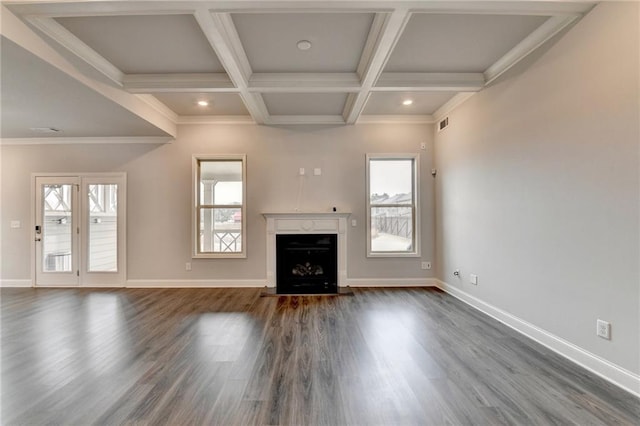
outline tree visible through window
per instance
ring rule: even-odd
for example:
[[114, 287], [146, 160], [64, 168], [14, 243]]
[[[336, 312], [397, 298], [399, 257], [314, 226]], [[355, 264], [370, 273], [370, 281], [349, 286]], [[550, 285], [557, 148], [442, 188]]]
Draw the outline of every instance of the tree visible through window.
[[245, 257], [244, 242], [245, 228], [244, 224], [245, 176], [245, 160], [243, 156], [194, 157], [194, 170], [196, 175], [195, 236], [195, 257]]
[[411, 155], [368, 155], [367, 160], [367, 174], [368, 240], [368, 256], [400, 256], [405, 255], [414, 256], [419, 254], [419, 249], [416, 237], [417, 220], [418, 178], [417, 156]]

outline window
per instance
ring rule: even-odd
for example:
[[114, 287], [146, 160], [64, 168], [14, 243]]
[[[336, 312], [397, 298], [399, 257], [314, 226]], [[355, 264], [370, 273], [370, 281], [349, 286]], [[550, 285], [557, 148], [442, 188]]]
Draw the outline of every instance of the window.
[[194, 231], [193, 246], [193, 257], [213, 258], [218, 257], [246, 257], [246, 244], [245, 207], [246, 193], [245, 189], [246, 173], [246, 157], [242, 155], [231, 155], [227, 156], [197, 156], [193, 157], [194, 197], [193, 227]]
[[399, 257], [403, 256], [416, 257], [420, 256], [419, 236], [418, 185], [419, 156], [411, 154], [372, 154], [367, 156], [367, 256], [372, 257]]

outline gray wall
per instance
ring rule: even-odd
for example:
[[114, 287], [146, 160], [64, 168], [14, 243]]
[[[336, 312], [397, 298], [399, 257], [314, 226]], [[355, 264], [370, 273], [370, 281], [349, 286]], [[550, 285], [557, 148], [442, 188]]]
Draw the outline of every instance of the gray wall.
[[[439, 170], [436, 187], [438, 278], [482, 300], [636, 373], [640, 372], [639, 177], [639, 56], [638, 4], [605, 3], [598, 6], [524, 72], [516, 71], [470, 99], [450, 115], [450, 127], [436, 136], [436, 165]], [[597, 317], [612, 322], [612, 341], [603, 340], [595, 335]], [[479, 286], [469, 285], [469, 273], [479, 274]], [[461, 280], [451, 275], [454, 268], [461, 268]]]
[[[125, 171], [128, 179], [128, 253], [128, 279], [154, 279], [173, 280], [266, 279], [266, 233], [263, 212], [293, 211], [296, 206], [300, 167], [307, 168], [300, 210], [327, 212], [335, 205], [339, 211], [353, 212], [352, 218], [358, 220], [357, 227], [348, 227], [348, 277], [353, 278], [430, 278], [431, 271], [420, 270], [420, 260], [430, 261], [434, 259], [435, 234], [433, 180], [431, 176], [433, 145], [433, 125], [377, 125], [369, 124], [337, 127], [271, 127], [248, 125], [196, 125], [180, 127], [177, 141], [166, 145], [34, 145], [24, 146], [6, 145], [1, 147], [2, 183], [2, 279], [30, 279], [30, 177], [32, 172], [92, 172]], [[247, 207], [248, 259], [190, 259], [191, 225], [191, 162], [192, 154], [247, 153]], [[366, 259], [365, 206], [365, 153], [421, 153], [422, 258]], [[10, 220], [22, 220], [22, 229], [10, 229]], [[322, 168], [322, 176], [312, 176], [315, 167]], [[185, 271], [185, 264], [192, 261], [192, 272]], [[421, 142], [426, 142], [427, 150], [420, 150]]]

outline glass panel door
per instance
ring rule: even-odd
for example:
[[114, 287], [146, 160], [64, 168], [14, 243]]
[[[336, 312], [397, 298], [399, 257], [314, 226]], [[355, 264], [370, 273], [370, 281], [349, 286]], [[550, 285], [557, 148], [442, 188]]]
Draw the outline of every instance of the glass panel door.
[[47, 285], [75, 286], [79, 284], [78, 240], [79, 226], [77, 218], [77, 195], [79, 186], [77, 177], [37, 177], [36, 182], [36, 218], [35, 237], [36, 259], [36, 285]]
[[125, 259], [125, 220], [126, 178], [124, 174], [94, 174], [86, 176], [66, 177], [37, 176], [35, 180], [36, 208], [35, 236], [36, 286], [102, 286], [111, 287], [124, 286], [126, 278]]
[[123, 175], [117, 176], [82, 177], [81, 193], [82, 197], [82, 223], [81, 227], [82, 257], [80, 277], [82, 285], [99, 286], [121, 286], [125, 284], [124, 253], [125, 248], [124, 229], [125, 180]]

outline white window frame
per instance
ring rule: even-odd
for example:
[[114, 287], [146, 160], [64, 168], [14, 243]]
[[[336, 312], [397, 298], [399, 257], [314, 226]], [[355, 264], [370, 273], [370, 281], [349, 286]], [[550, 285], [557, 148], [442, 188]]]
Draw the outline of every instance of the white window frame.
[[[366, 154], [366, 219], [367, 257], [421, 257], [421, 237], [420, 224], [421, 220], [420, 211], [420, 190], [419, 186], [420, 180], [420, 169], [419, 154], [409, 153], [382, 153], [378, 154]], [[412, 192], [413, 228], [412, 238], [413, 238], [412, 251], [372, 251], [371, 218], [371, 209], [377, 207], [408, 207], [405, 205], [372, 205], [370, 201], [370, 165], [372, 160], [413, 160], [413, 166]]]
[[[192, 248], [191, 258], [247, 258], [246, 226], [246, 198], [247, 190], [246, 167], [246, 155], [242, 154], [210, 155], [193, 155], [192, 160]], [[201, 161], [242, 161], [242, 205], [205, 205], [199, 203], [200, 167]], [[240, 208], [241, 212], [241, 252], [200, 252], [199, 231], [199, 218], [200, 212], [202, 207], [229, 208]]]

